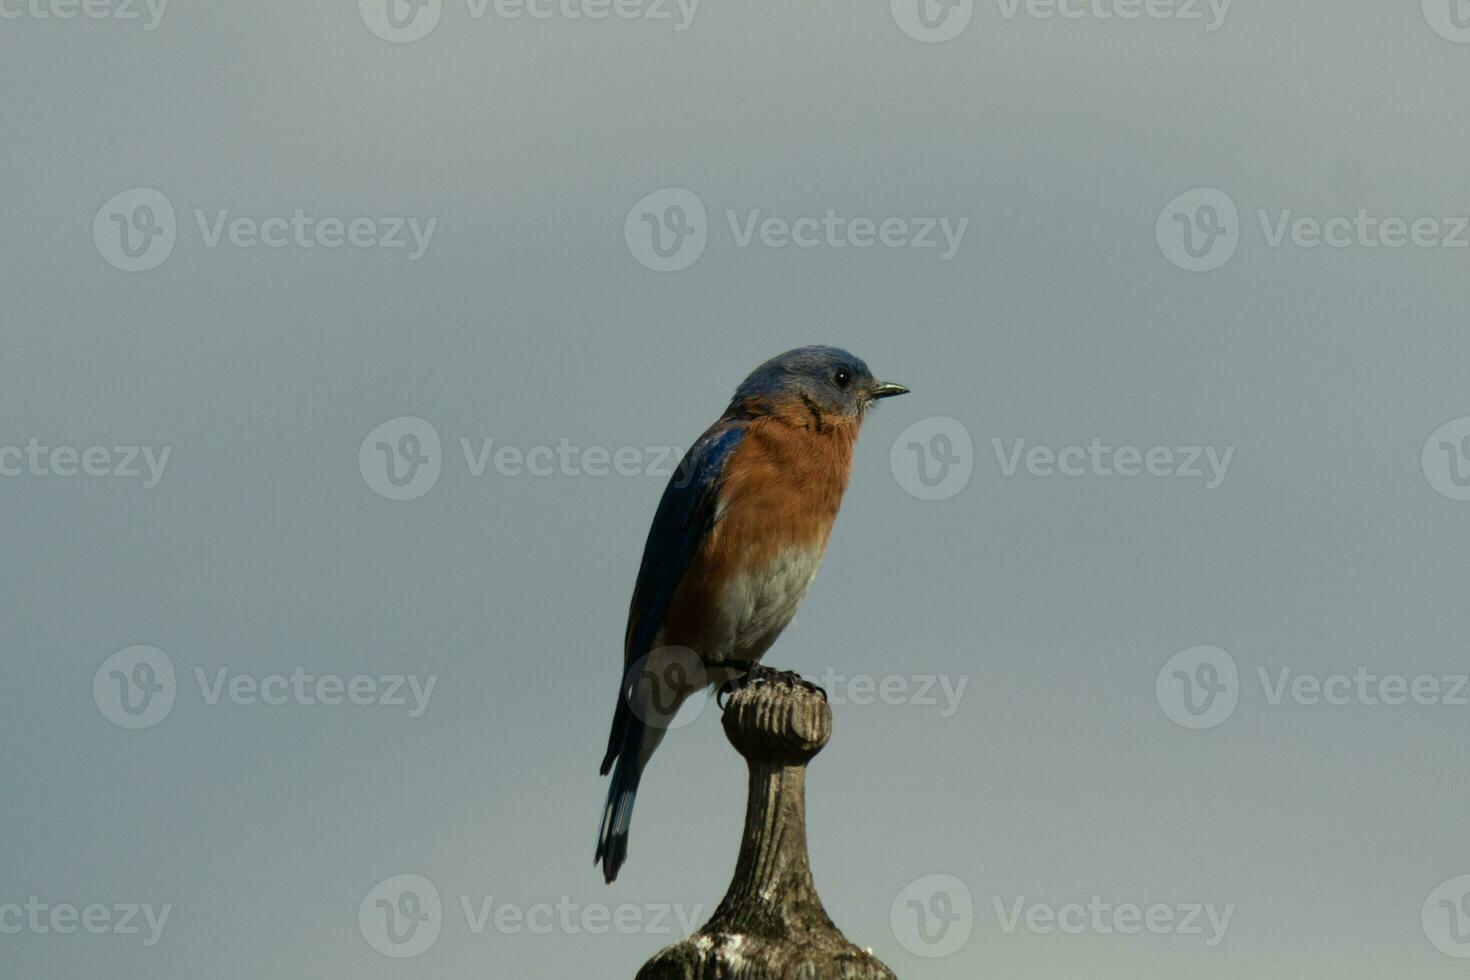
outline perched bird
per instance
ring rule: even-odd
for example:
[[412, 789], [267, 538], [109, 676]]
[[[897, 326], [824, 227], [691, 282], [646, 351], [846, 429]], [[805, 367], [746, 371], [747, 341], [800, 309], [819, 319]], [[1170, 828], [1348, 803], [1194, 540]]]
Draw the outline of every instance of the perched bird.
[[848, 479], [855, 440], [866, 411], [879, 399], [907, 393], [905, 386], [875, 380], [865, 363], [846, 351], [822, 345], [790, 350], [762, 364], [740, 384], [724, 414], [692, 445], [665, 489], [650, 528], [631, 601], [625, 635], [624, 672], [601, 774], [612, 773], [595, 856], [610, 884], [626, 859], [629, 824], [641, 774], [685, 697], [708, 685], [728, 681], [750, 670], [788, 625], [816, 575]]

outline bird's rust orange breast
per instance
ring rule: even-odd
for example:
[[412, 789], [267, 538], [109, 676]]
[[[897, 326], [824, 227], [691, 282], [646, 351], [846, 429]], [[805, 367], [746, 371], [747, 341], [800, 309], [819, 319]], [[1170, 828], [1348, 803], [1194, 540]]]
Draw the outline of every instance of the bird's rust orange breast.
[[856, 425], [827, 423], [818, 428], [799, 428], [778, 417], [754, 421], [730, 460], [721, 494], [723, 513], [714, 534], [753, 565], [768, 559], [782, 548], [825, 543], [846, 487], [857, 430]]
[[718, 519], [694, 556], [676, 592], [667, 622], [667, 642], [698, 647], [704, 621], [721, 600], [726, 584], [743, 574], [757, 573], [785, 550], [804, 549], [824, 550], [847, 483], [857, 431], [855, 422], [813, 421], [806, 427], [780, 416], [754, 419], [727, 463], [719, 493]]

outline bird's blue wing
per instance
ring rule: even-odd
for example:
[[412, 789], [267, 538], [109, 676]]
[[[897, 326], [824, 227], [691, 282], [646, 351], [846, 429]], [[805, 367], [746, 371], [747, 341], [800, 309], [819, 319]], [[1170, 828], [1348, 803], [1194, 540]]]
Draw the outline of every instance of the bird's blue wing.
[[[663, 494], [649, 532], [630, 607], [625, 640], [625, 680], [628, 669], [648, 652], [664, 621], [671, 600], [702, 540], [717, 523], [719, 490], [726, 464], [745, 432], [743, 423], [734, 420], [723, 420], [706, 432], [687, 452]], [[643, 767], [649, 728], [632, 709], [621, 686], [601, 772], [613, 774], [604, 808], [595, 859], [603, 865], [605, 881], [613, 882], [627, 855], [629, 823]]]
[[738, 422], [721, 422], [706, 432], [688, 451], [664, 491], [648, 535], [630, 607], [625, 640], [625, 669], [650, 651], [673, 594], [701, 541], [716, 522], [718, 489], [725, 465], [743, 436], [746, 428]]

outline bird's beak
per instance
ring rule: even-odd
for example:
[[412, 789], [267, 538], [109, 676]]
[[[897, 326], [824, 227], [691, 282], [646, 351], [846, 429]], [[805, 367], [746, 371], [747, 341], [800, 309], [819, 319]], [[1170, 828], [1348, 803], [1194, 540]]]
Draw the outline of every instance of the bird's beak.
[[881, 399], [909, 393], [910, 389], [900, 384], [889, 382], [876, 382], [870, 390], [870, 394], [873, 399]]

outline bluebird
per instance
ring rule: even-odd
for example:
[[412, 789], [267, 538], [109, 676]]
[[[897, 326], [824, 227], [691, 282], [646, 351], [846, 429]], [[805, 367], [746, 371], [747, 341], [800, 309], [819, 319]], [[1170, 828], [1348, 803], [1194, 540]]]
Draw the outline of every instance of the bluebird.
[[625, 634], [624, 672], [601, 774], [613, 773], [603, 814], [595, 858], [611, 884], [625, 860], [631, 816], [642, 773], [683, 699], [702, 688], [727, 682], [748, 673], [786, 627], [813, 582], [848, 480], [854, 445], [862, 419], [877, 400], [906, 393], [904, 386], [876, 380], [862, 359], [835, 347], [810, 346], [788, 351], [762, 364], [739, 385], [726, 411], [691, 447], [664, 491], [647, 538], [631, 601]]

